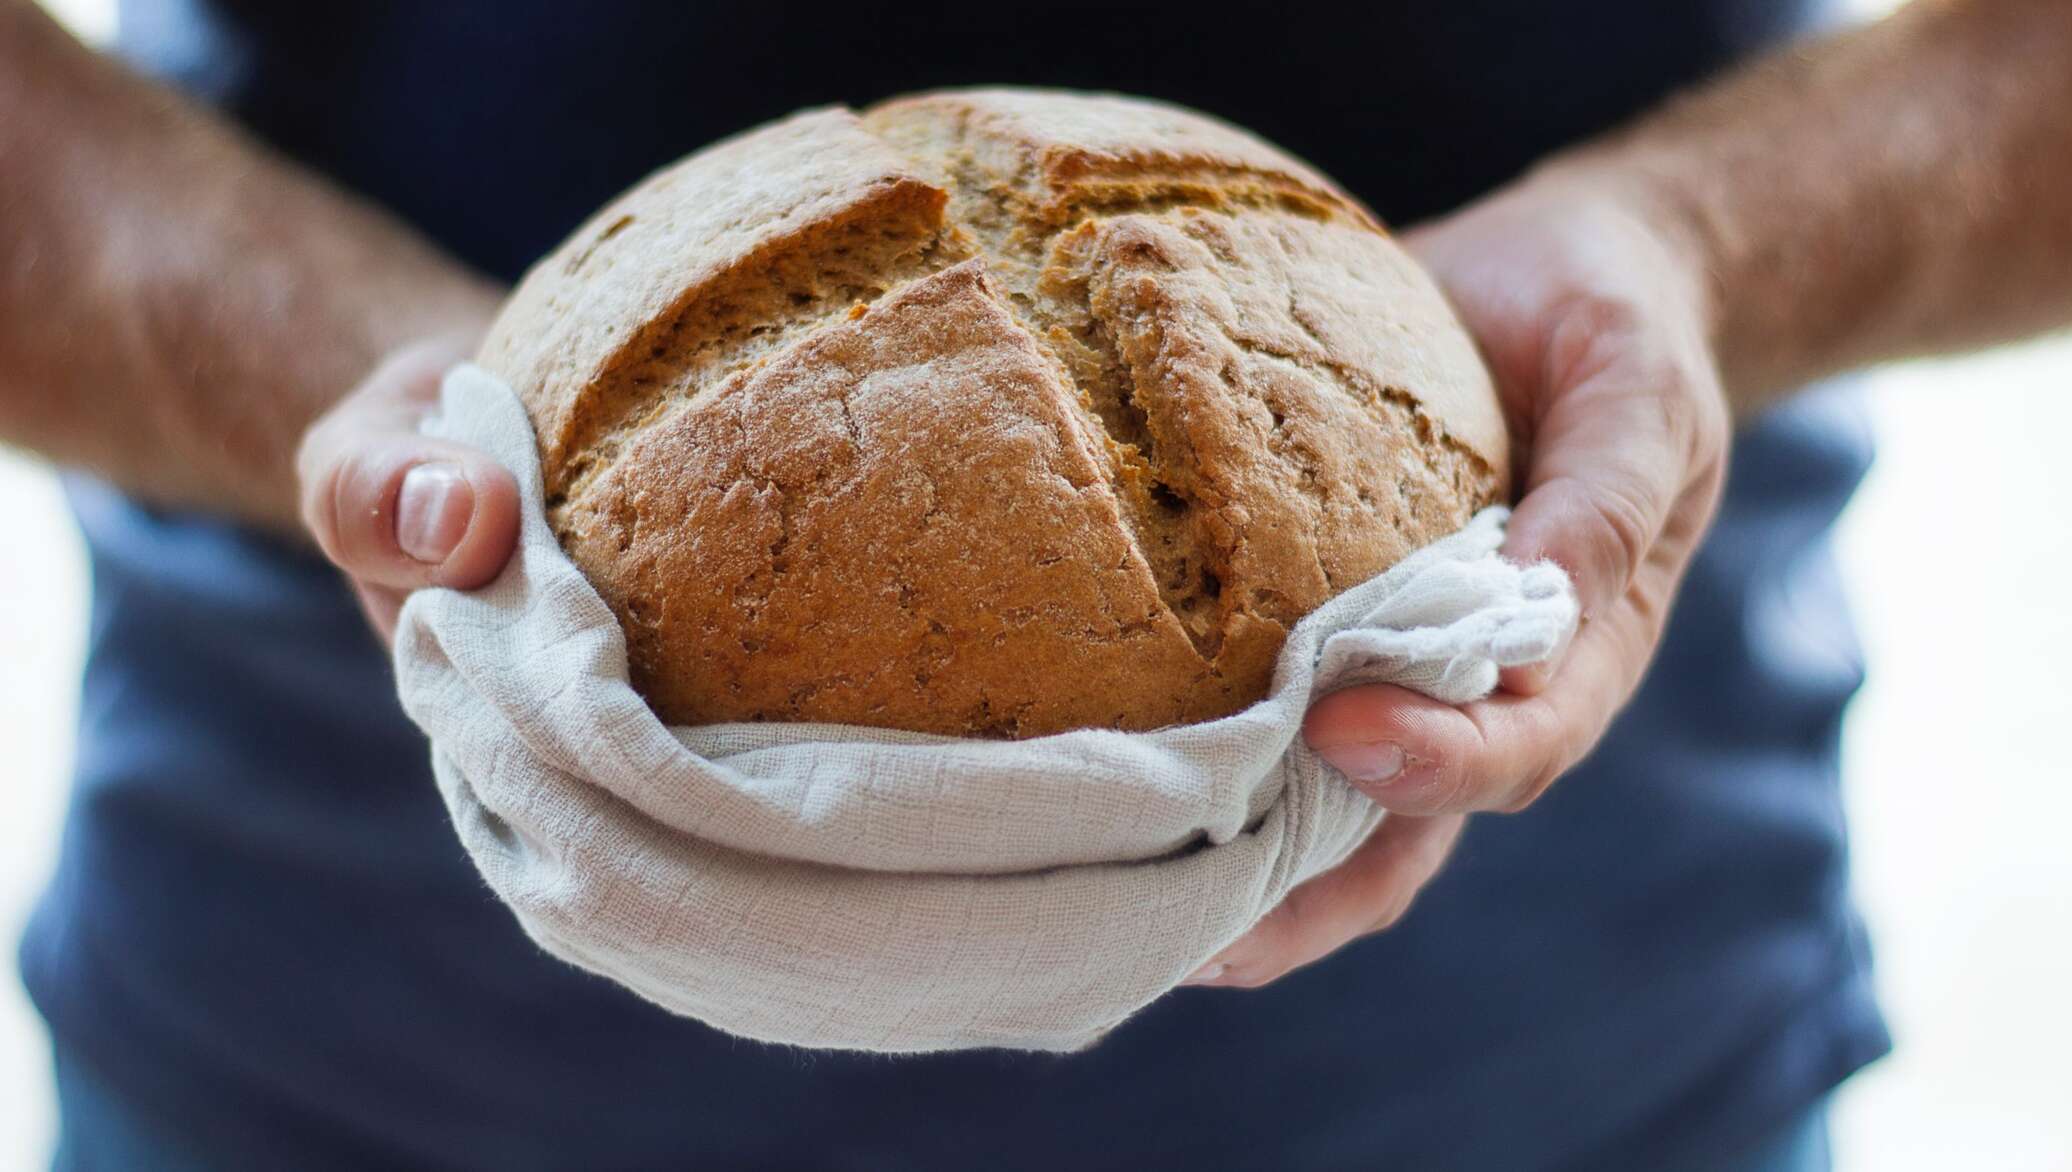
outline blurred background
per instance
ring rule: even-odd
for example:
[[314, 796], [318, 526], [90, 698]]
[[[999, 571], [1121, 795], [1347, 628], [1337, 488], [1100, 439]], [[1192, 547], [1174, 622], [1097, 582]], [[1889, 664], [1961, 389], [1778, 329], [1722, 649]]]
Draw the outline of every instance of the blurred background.
[[[1856, 888], [1874, 930], [1880, 983], [1899, 1049], [1842, 1091], [1835, 1118], [1838, 1166], [1846, 1172], [1988, 1168], [2008, 1172], [2072, 1167], [2072, 1009], [2072, 934], [2063, 930], [2072, 893], [2072, 853], [2062, 841], [2072, 818], [2072, 774], [2055, 739], [2072, 715], [2072, 616], [2063, 585], [2072, 581], [2072, 529], [2061, 514], [2063, 437], [2072, 434], [2072, 338], [2058, 338], [1957, 360], [1910, 364], [1877, 372], [1871, 392], [1881, 457], [1842, 524], [1842, 549], [1872, 676], [1849, 715], [1846, 794], [1853, 820]], [[0, 780], [0, 937], [11, 946], [54, 859], [70, 757], [75, 681], [84, 637], [87, 572], [81, 545], [48, 467], [0, 447], [0, 516], [10, 519], [0, 569], [0, 730], [8, 765]], [[53, 1125], [44, 1036], [9, 963], [0, 975], [0, 1170], [44, 1166]], [[114, 0], [45, 0], [90, 41], [112, 33]], [[1890, 8], [1890, 0], [1854, 0], [1865, 17]]]

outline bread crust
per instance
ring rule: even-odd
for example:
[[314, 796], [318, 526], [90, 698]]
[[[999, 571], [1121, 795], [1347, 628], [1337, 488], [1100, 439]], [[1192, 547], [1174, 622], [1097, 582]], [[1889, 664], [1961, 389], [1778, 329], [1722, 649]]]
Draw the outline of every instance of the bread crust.
[[979, 90], [901, 98], [864, 112], [813, 110], [709, 148], [652, 177], [603, 210], [527, 276], [492, 330], [480, 360], [520, 392], [539, 434], [550, 522], [625, 627], [633, 680], [665, 721], [822, 720], [959, 735], [1028, 736], [1087, 726], [1143, 729], [1226, 716], [1263, 696], [1287, 628], [1325, 600], [1456, 527], [1507, 490], [1504, 424], [1485, 371], [1444, 298], [1362, 207], [1319, 174], [1240, 130], [1159, 102], [1040, 91]]

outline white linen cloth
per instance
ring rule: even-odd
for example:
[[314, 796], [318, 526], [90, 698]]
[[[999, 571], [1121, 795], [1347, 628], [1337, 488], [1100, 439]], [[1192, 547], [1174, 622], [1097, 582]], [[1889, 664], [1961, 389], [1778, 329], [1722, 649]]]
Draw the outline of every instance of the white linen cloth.
[[430, 738], [436, 778], [462, 843], [492, 890], [549, 953], [615, 980], [668, 1009], [745, 1037], [808, 1047], [907, 1052], [991, 1046], [1049, 1050], [1079, 1049], [1167, 991], [1270, 911], [1294, 885], [1338, 863], [1375, 828], [1383, 814], [1298, 738], [1310, 698], [1353, 681], [1392, 680], [1455, 703], [1487, 694], [1500, 667], [1544, 659], [1574, 630], [1577, 608], [1566, 576], [1552, 564], [1519, 568], [1496, 557], [1505, 514], [1500, 508], [1315, 611], [1290, 634], [1267, 699], [1227, 719], [1147, 733], [1086, 730], [1022, 741], [982, 741], [834, 725], [765, 723], [666, 728], [629, 685], [622, 632], [604, 603], [560, 549], [546, 522], [534, 435], [515, 394], [488, 373], [467, 365], [450, 372], [428, 431], [489, 450], [515, 473], [524, 494], [520, 548], [499, 578], [481, 591], [421, 590], [406, 602], [395, 641], [403, 706]]

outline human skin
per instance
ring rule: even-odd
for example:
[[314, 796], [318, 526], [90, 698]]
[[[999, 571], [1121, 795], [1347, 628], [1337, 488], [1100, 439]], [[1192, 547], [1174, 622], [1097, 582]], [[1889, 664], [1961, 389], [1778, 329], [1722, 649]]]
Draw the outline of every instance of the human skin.
[[1867, 362], [1985, 345], [2072, 323], [2072, 5], [2059, 0], [1921, 0], [1889, 20], [1758, 62], [1611, 135], [1551, 159], [1510, 187], [1405, 238], [1436, 275], [1483, 347], [1525, 456], [1523, 493], [1503, 551], [1519, 561], [1550, 557], [1572, 573], [1585, 619], [1572, 645], [1549, 666], [1509, 671], [1495, 696], [1455, 708], [1388, 685], [1346, 689], [1317, 702], [1305, 723], [1308, 742], [1394, 817], [1342, 866], [1310, 881], [1190, 979], [1198, 984], [1257, 987], [1396, 921], [1441, 864], [1467, 813], [1523, 810], [1590, 750], [1643, 676], [1683, 573], [1717, 507], [1732, 418], [1752, 415], [1790, 387]]
[[[1519, 559], [1553, 558], [1574, 576], [1586, 618], [1573, 644], [1550, 665], [1507, 672], [1496, 696], [1454, 708], [1385, 685], [1347, 689], [1317, 703], [1306, 724], [1309, 743], [1394, 816], [1340, 868], [1314, 879], [1196, 975], [1196, 983], [1258, 986], [1395, 921], [1443, 861], [1469, 812], [1522, 810], [1588, 751], [1642, 678], [1683, 572], [1717, 505], [1732, 419], [1817, 376], [1887, 358], [1978, 346], [2072, 322], [2072, 33], [2072, 6], [2057, 0], [1922, 0], [1889, 20], [1758, 62], [1609, 136], [1551, 159], [1514, 184], [1405, 238], [1446, 288], [1488, 358], [1518, 442], [1522, 489], [1504, 552]], [[486, 583], [507, 559], [516, 530], [516, 483], [483, 454], [416, 434], [439, 370], [469, 353], [502, 293], [378, 211], [271, 155], [215, 118], [81, 48], [25, 0], [0, 0], [0, 436], [160, 502], [215, 510], [311, 539], [346, 572], [382, 632], [410, 589]]]

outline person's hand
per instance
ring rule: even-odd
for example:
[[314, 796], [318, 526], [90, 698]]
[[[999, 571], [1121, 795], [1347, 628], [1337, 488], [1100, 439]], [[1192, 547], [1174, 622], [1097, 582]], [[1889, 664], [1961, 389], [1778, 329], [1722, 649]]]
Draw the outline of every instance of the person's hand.
[[1548, 665], [1506, 671], [1496, 695], [1457, 708], [1390, 685], [1347, 688], [1315, 703], [1304, 724], [1307, 743], [1393, 816], [1347, 862], [1295, 889], [1284, 903], [1190, 979], [1190, 984], [1263, 985], [1401, 917], [1417, 890], [1436, 872], [1468, 812], [1523, 810], [1590, 750], [1642, 678], [1685, 567], [1717, 508], [1731, 430], [1708, 338], [1707, 278], [1698, 249], [1636, 181], [1574, 172], [1540, 174], [1405, 239], [1437, 277], [1485, 353], [1522, 455], [1520, 499], [1502, 552], [1521, 563], [1550, 558], [1571, 573], [1584, 616], [1576, 638]]
[[395, 352], [308, 429], [297, 454], [301, 518], [321, 549], [350, 579], [371, 623], [386, 641], [391, 635], [403, 600], [411, 590], [427, 585], [471, 589], [492, 580], [508, 560], [517, 538], [519, 495], [513, 476], [480, 450], [418, 434], [417, 425], [435, 404], [444, 371], [472, 354], [472, 338], [445, 337], [426, 340]]

